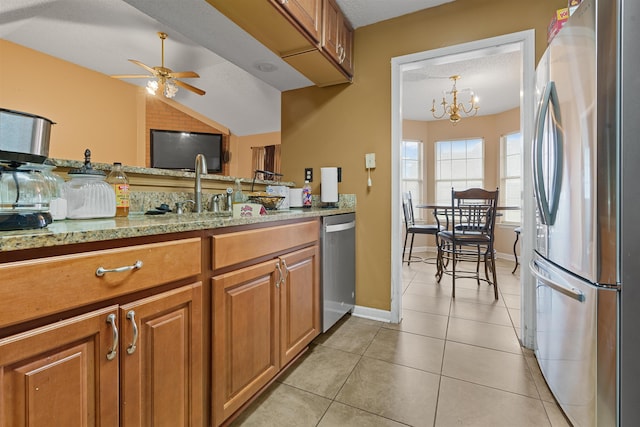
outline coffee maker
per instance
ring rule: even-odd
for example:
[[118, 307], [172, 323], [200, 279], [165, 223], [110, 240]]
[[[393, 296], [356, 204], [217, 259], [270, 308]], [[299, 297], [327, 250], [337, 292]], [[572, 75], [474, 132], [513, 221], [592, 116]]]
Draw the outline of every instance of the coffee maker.
[[42, 169], [32, 166], [41, 164], [48, 158], [50, 132], [53, 122], [47, 118], [27, 113], [0, 108], [0, 231], [44, 228], [53, 221], [49, 212], [50, 192], [50, 186], [43, 174]]

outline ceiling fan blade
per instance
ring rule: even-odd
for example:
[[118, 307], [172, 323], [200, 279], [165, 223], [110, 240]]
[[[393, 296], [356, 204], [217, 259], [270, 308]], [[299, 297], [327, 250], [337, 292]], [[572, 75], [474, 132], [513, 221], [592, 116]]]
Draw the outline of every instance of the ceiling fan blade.
[[154, 78], [154, 76], [144, 75], [111, 75], [110, 77], [114, 78], [123, 79], [143, 78], [150, 78], [150, 79]]
[[197, 78], [201, 77], [195, 72], [193, 71], [185, 71], [183, 72], [173, 72], [169, 73], [169, 76], [173, 78]]
[[179, 86], [195, 93], [202, 96], [206, 93], [205, 91], [186, 83], [179, 80], [173, 80], [174, 83]]
[[155, 76], [157, 73], [157, 72], [154, 68], [150, 67], [139, 61], [133, 59], [129, 59], [129, 61], [143, 68], [153, 75]]

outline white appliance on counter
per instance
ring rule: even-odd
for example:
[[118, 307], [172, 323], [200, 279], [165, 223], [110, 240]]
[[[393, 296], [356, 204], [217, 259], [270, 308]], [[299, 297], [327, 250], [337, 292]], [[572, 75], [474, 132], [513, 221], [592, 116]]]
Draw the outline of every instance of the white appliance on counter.
[[546, 381], [561, 407], [574, 426], [640, 426], [640, 334], [636, 331], [640, 323], [640, 184], [640, 104], [637, 97], [640, 92], [640, 49], [636, 46], [640, 39], [640, 3], [636, 0], [584, 0], [550, 44], [538, 65], [536, 88], [539, 100], [533, 151], [533, 178], [537, 207], [536, 248], [531, 266], [536, 282], [536, 340], [535, 353]]

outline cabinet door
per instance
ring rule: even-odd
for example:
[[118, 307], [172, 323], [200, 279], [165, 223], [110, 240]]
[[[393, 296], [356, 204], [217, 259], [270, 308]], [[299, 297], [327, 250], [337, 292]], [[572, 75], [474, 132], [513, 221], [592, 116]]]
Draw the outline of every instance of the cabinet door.
[[275, 259], [217, 276], [212, 279], [213, 311], [213, 409], [214, 425], [219, 425], [237, 410], [276, 375], [280, 367], [277, 343], [279, 339], [279, 308], [278, 289], [280, 276], [277, 272], [279, 261]]
[[317, 245], [281, 257], [281, 263], [285, 272], [285, 279], [280, 288], [280, 304], [281, 332], [280, 337], [281, 365], [284, 366], [306, 347], [321, 331], [319, 272], [319, 250]]
[[340, 28], [340, 33], [339, 37], [341, 41], [340, 43], [343, 49], [342, 52], [342, 58], [340, 62], [340, 65], [345, 71], [349, 76], [353, 76], [354, 72], [353, 65], [353, 39], [354, 35], [353, 30], [347, 21], [343, 19], [342, 24]]
[[201, 337], [201, 282], [152, 296], [120, 307], [121, 331], [121, 426], [127, 427], [150, 426], [203, 426], [202, 392], [203, 393]]
[[295, 21], [318, 43], [320, 39], [321, 7], [321, 0], [269, 0], [273, 3], [277, 4], [288, 12]]
[[0, 378], [2, 390], [0, 394], [0, 425], [8, 427], [83, 426], [118, 426], [118, 357], [114, 351], [108, 359], [107, 354], [114, 348], [117, 320], [117, 307], [113, 306], [0, 340]]
[[349, 76], [353, 75], [352, 57], [353, 47], [353, 31], [348, 23], [345, 19], [344, 15], [335, 0], [323, 0], [323, 19], [322, 42], [322, 48]]
[[322, 47], [337, 63], [339, 60], [339, 54], [338, 50], [340, 42], [339, 29], [341, 18], [340, 20], [341, 11], [334, 0], [323, 0], [323, 16]]

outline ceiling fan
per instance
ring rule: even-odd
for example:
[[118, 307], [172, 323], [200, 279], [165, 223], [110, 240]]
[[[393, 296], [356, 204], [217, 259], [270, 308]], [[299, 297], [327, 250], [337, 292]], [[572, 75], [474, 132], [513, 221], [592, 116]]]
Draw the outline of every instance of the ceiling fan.
[[172, 70], [164, 66], [164, 40], [168, 37], [166, 33], [158, 31], [158, 35], [161, 40], [162, 47], [161, 66], [150, 67], [139, 61], [130, 58], [129, 61], [141, 67], [153, 75], [112, 75], [111, 77], [120, 79], [139, 78], [154, 78], [157, 80], [150, 80], [147, 84], [147, 91], [154, 95], [159, 88], [166, 98], [173, 98], [178, 90], [177, 86], [181, 87], [200, 95], [205, 95], [205, 91], [177, 79], [179, 78], [197, 78], [201, 77], [196, 72], [192, 71], [173, 72]]

